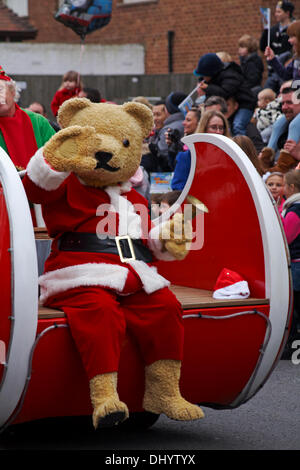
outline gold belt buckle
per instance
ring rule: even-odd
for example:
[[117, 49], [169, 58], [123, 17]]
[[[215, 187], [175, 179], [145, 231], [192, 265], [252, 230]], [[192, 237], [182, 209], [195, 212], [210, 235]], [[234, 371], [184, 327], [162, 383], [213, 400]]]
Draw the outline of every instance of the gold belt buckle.
[[[115, 236], [116, 245], [117, 245], [118, 252], [121, 262], [126, 263], [130, 261], [136, 260], [136, 258], [133, 245], [131, 238], [127, 235], [123, 235], [125, 236]], [[131, 257], [129, 258], [124, 257], [122, 252], [122, 248], [120, 242], [120, 240], [127, 240], [129, 247], [131, 255]]]

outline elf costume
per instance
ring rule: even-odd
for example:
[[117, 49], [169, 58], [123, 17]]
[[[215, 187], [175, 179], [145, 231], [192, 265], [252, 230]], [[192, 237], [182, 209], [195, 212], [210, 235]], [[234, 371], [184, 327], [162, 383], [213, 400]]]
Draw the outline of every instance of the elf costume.
[[[24, 111], [15, 103], [15, 111], [13, 116], [0, 116], [0, 145], [8, 154], [16, 167], [21, 168], [26, 168], [27, 164], [38, 148], [42, 147], [50, 138], [50, 137], [56, 133], [45, 117], [30, 111]], [[7, 82], [12, 82], [11, 78], [5, 74], [5, 73], [0, 66], [0, 80]]]

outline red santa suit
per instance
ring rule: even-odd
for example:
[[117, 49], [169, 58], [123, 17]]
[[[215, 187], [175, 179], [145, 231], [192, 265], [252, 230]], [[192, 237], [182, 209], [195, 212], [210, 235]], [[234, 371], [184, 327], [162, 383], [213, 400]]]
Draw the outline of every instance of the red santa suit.
[[29, 162], [23, 182], [28, 198], [32, 201], [42, 205], [42, 212], [49, 234], [53, 239], [51, 253], [45, 264], [45, 272], [40, 278], [41, 300], [44, 305], [63, 310], [67, 316], [72, 335], [82, 358], [89, 380], [98, 374], [117, 371], [120, 353], [126, 330], [136, 338], [146, 365], [160, 359], [182, 360], [183, 344], [182, 308], [176, 298], [168, 288], [170, 282], [158, 274], [154, 264], [137, 259], [122, 263], [118, 254], [89, 251], [63, 251], [60, 247], [61, 236], [67, 232], [74, 234], [102, 234], [113, 236], [128, 236], [133, 240], [142, 240], [143, 245], [150, 248], [156, 259], [173, 260], [171, 254], [161, 252], [162, 245], [158, 237], [158, 227], [151, 228], [146, 200], [131, 187], [130, 183], [103, 188], [95, 188], [86, 185], [73, 173], [55, 171], [45, 162], [41, 148]]

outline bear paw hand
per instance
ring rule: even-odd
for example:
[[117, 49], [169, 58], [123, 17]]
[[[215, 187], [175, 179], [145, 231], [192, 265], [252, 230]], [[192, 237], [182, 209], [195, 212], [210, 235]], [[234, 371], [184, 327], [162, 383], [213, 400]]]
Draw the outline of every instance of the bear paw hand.
[[101, 144], [101, 140], [92, 126], [78, 126], [76, 125], [63, 129], [55, 134], [44, 146], [44, 156], [49, 164], [57, 171], [88, 171], [92, 170], [96, 167], [97, 162], [94, 156]]
[[184, 219], [184, 214], [176, 213], [173, 218], [166, 222], [163, 226], [160, 235], [160, 239], [163, 244], [164, 250], [166, 250], [171, 254], [177, 259], [180, 260], [185, 258], [189, 251], [191, 242], [193, 237], [192, 232], [192, 225], [190, 220], [186, 221]]

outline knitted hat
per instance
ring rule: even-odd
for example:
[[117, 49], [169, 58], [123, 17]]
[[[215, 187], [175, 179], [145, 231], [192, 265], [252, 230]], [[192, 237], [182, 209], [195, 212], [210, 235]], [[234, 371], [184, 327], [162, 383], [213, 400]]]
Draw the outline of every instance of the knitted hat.
[[217, 280], [214, 288], [213, 297], [216, 299], [236, 299], [245, 298], [249, 297], [250, 293], [247, 281], [246, 281], [237, 273], [228, 269], [229, 268], [224, 268], [221, 272]]
[[8, 77], [2, 67], [1, 65], [0, 67], [0, 78], [1, 80], [10, 81], [12, 80], [9, 76]]
[[169, 114], [173, 114], [179, 112], [181, 111], [178, 107], [183, 100], [187, 97], [187, 95], [181, 92], [172, 92], [167, 96], [166, 100], [165, 105]]
[[279, 1], [276, 6], [276, 7], [281, 9], [286, 12], [289, 12], [291, 16], [292, 15], [294, 10], [294, 6], [293, 3], [289, 2], [290, 1], [286, 1], [282, 0], [284, 1]]
[[201, 57], [198, 63], [197, 69], [194, 70], [194, 75], [199, 76], [204, 76], [211, 77], [218, 73], [218, 72], [222, 70], [223, 66], [223, 64], [219, 57], [214, 53], [207, 53]]

